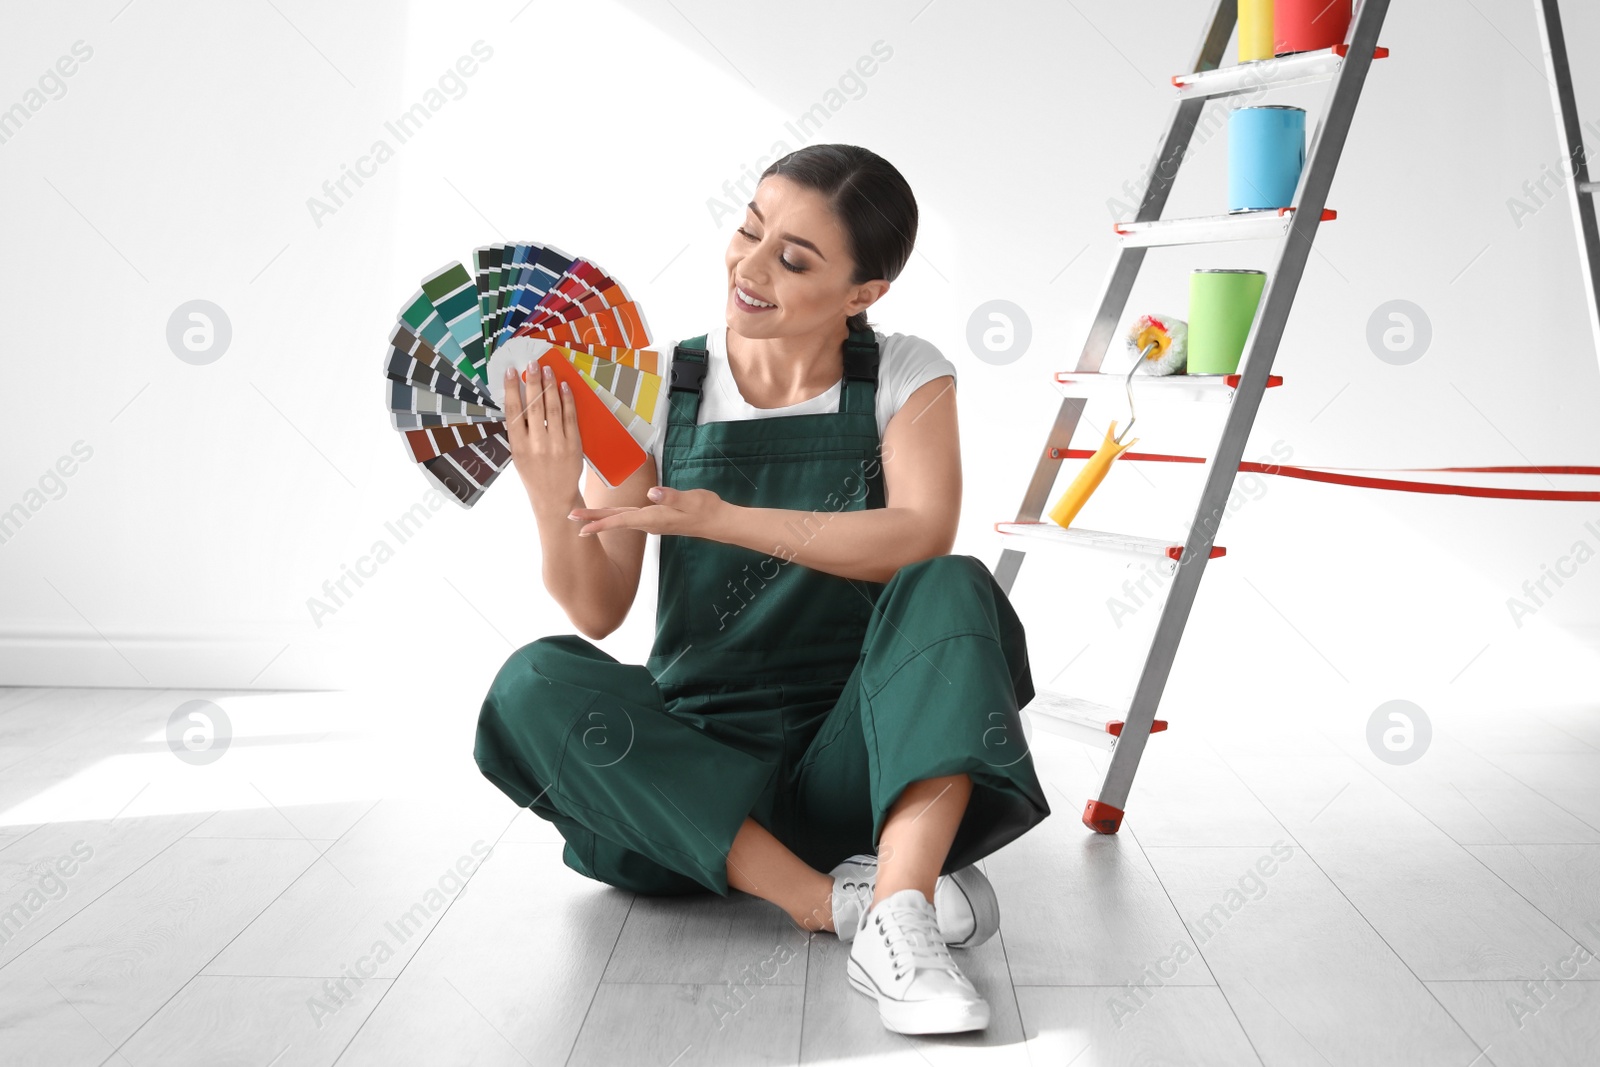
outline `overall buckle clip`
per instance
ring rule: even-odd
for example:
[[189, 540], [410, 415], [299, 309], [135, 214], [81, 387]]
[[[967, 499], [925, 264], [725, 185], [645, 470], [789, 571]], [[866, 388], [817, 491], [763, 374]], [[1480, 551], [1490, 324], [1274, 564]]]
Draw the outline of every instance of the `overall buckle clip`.
[[876, 341], [859, 341], [849, 338], [844, 344], [843, 358], [845, 379], [863, 380], [876, 383], [878, 377], [877, 368], [879, 353]]
[[[707, 370], [707, 364], [705, 360], [705, 353], [701, 351], [701, 359], [674, 358], [669, 369], [669, 392], [679, 390], [700, 393]], [[679, 350], [679, 354], [694, 350]]]

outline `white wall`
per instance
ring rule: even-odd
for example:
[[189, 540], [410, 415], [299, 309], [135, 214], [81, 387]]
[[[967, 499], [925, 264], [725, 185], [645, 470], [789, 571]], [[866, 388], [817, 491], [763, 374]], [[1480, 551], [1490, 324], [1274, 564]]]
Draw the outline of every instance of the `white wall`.
[[[513, 646], [573, 627], [542, 594], [536, 533], [516, 480], [501, 482], [472, 513], [447, 504], [402, 545], [385, 525], [426, 496], [383, 412], [378, 372], [392, 315], [424, 273], [492, 239], [541, 239], [596, 259], [627, 283], [662, 340], [702, 331], [722, 313], [721, 253], [734, 223], [709, 204], [794, 134], [787, 128], [880, 41], [892, 52], [811, 138], [867, 144], [907, 174], [924, 213], [917, 256], [874, 315], [882, 329], [928, 336], [958, 363], [966, 480], [959, 551], [998, 560], [993, 521], [1012, 517], [1057, 403], [1048, 375], [1073, 365], [1114, 247], [1107, 204], [1147, 163], [1170, 98], [1167, 79], [1192, 51], [1207, 5], [1186, 0], [1123, 4], [817, 3], [794, 5], [644, 0], [411, 4], [216, 4], [110, 1], [16, 12], [0, 44], [0, 107], [16, 103], [79, 40], [94, 53], [0, 150], [9, 427], [0, 461], [0, 505], [43, 503], [0, 548], [0, 683], [284, 687], [424, 679], [469, 704]], [[1330, 200], [1341, 218], [1321, 231], [1275, 368], [1288, 382], [1266, 398], [1246, 458], [1292, 448], [1292, 462], [1350, 467], [1600, 462], [1600, 370], [1583, 308], [1571, 216], [1562, 198], [1515, 224], [1506, 202], [1559, 158], [1531, 2], [1481, 0], [1443, 17], [1433, 5], [1396, 2]], [[1600, 564], [1587, 565], [1519, 627], [1505, 601], [1582, 539], [1600, 549], [1600, 505], [1423, 498], [1257, 477], [1220, 534], [1230, 554], [1208, 568], [1168, 700], [1263, 707], [1318, 701], [1579, 699], [1594, 670]], [[1025, 564], [1014, 598], [1029, 627], [1036, 681], [1110, 699], [1130, 686], [1143, 646], [1109, 616], [1105, 599], [1138, 570], [1058, 558]], [[1198, 472], [1123, 465], [1082, 516], [1084, 526], [1177, 534], [1192, 507]], [[1132, 309], [1183, 311], [1192, 266], [1269, 266], [1267, 245], [1151, 253]], [[1429, 353], [1405, 368], [1378, 361], [1364, 340], [1371, 311], [1396, 297], [1421, 305], [1435, 331]], [[1035, 331], [1028, 354], [1005, 367], [979, 361], [964, 342], [968, 315], [993, 297], [1023, 306]], [[216, 302], [232, 320], [232, 346], [207, 367], [180, 362], [164, 339], [172, 310], [197, 297]], [[1206, 453], [1223, 410], [1140, 412], [1141, 450]], [[398, 145], [383, 125], [420, 99], [479, 40], [494, 51], [412, 140]], [[1168, 213], [1222, 210], [1225, 137], [1198, 146]], [[383, 137], [395, 152], [336, 212], [315, 221], [306, 203]], [[320, 626], [306, 603], [383, 539], [396, 553]], [[1600, 41], [1600, 13], [1566, 5], [1582, 103], [1600, 131], [1600, 90], [1585, 58]], [[622, 660], [642, 660], [653, 632], [654, 573], [648, 573], [632, 617], [603, 647]], [[93, 452], [53, 494], [27, 495], [78, 440]], [[1089, 408], [1080, 446], [1122, 412]], [[1322, 86], [1271, 98], [1317, 107]]]

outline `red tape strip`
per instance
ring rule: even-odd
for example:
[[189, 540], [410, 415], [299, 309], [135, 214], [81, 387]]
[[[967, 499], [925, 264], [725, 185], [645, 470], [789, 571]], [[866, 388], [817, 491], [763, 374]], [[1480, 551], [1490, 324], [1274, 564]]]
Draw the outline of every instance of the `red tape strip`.
[[[1574, 491], [1515, 489], [1333, 474], [1327, 472], [1358, 470], [1376, 471], [1455, 472], [1582, 475], [1600, 476], [1600, 466], [1500, 466], [1413, 468], [1361, 468], [1333, 467], [1314, 470], [1310, 468], [1279, 464], [1265, 464], [1245, 461], [1240, 463], [1239, 471], [1279, 475], [1313, 481], [1395, 491], [1509, 499], [1583, 501], [1600, 502], [1600, 491]], [[1149, 453], [1125, 452], [1116, 462], [1139, 461], [1205, 463], [1207, 458]], [[1060, 454], [1065, 458], [1089, 458], [1095, 451], [1087, 449], [1067, 449]]]

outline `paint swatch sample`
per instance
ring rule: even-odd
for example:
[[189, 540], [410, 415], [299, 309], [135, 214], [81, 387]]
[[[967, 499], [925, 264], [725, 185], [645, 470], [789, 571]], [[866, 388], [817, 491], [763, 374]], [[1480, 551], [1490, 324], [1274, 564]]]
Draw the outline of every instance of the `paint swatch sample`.
[[428, 273], [397, 314], [384, 357], [384, 388], [392, 427], [399, 433], [407, 454], [428, 480], [465, 507], [471, 508], [512, 460], [505, 420], [503, 373], [507, 364], [520, 371], [531, 367], [529, 387], [538, 388], [536, 363], [547, 363], [572, 389], [586, 463], [606, 485], [616, 487], [644, 463], [652, 442], [654, 415], [664, 396], [660, 354], [647, 348], [650, 338], [642, 312], [621, 284], [592, 262], [544, 244], [512, 242], [474, 248], [471, 268], [454, 261]]
[[554, 352], [589, 377], [591, 387], [604, 389], [619, 399], [647, 422], [653, 422], [658, 404], [664, 394], [664, 377], [648, 368], [656, 366], [658, 353], [647, 350], [630, 350], [571, 342], [556, 344], [525, 335], [512, 337], [498, 348], [488, 363], [489, 380], [486, 384], [493, 402], [504, 407], [503, 384], [505, 369], [520, 373], [548, 351]]

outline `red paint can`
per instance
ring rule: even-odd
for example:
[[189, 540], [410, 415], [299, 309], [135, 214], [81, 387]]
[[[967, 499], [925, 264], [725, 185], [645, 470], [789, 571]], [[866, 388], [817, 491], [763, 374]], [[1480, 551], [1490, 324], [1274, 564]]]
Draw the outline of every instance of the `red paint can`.
[[1325, 49], [1344, 42], [1352, 19], [1352, 0], [1275, 0], [1273, 13], [1275, 45], [1275, 55]]

